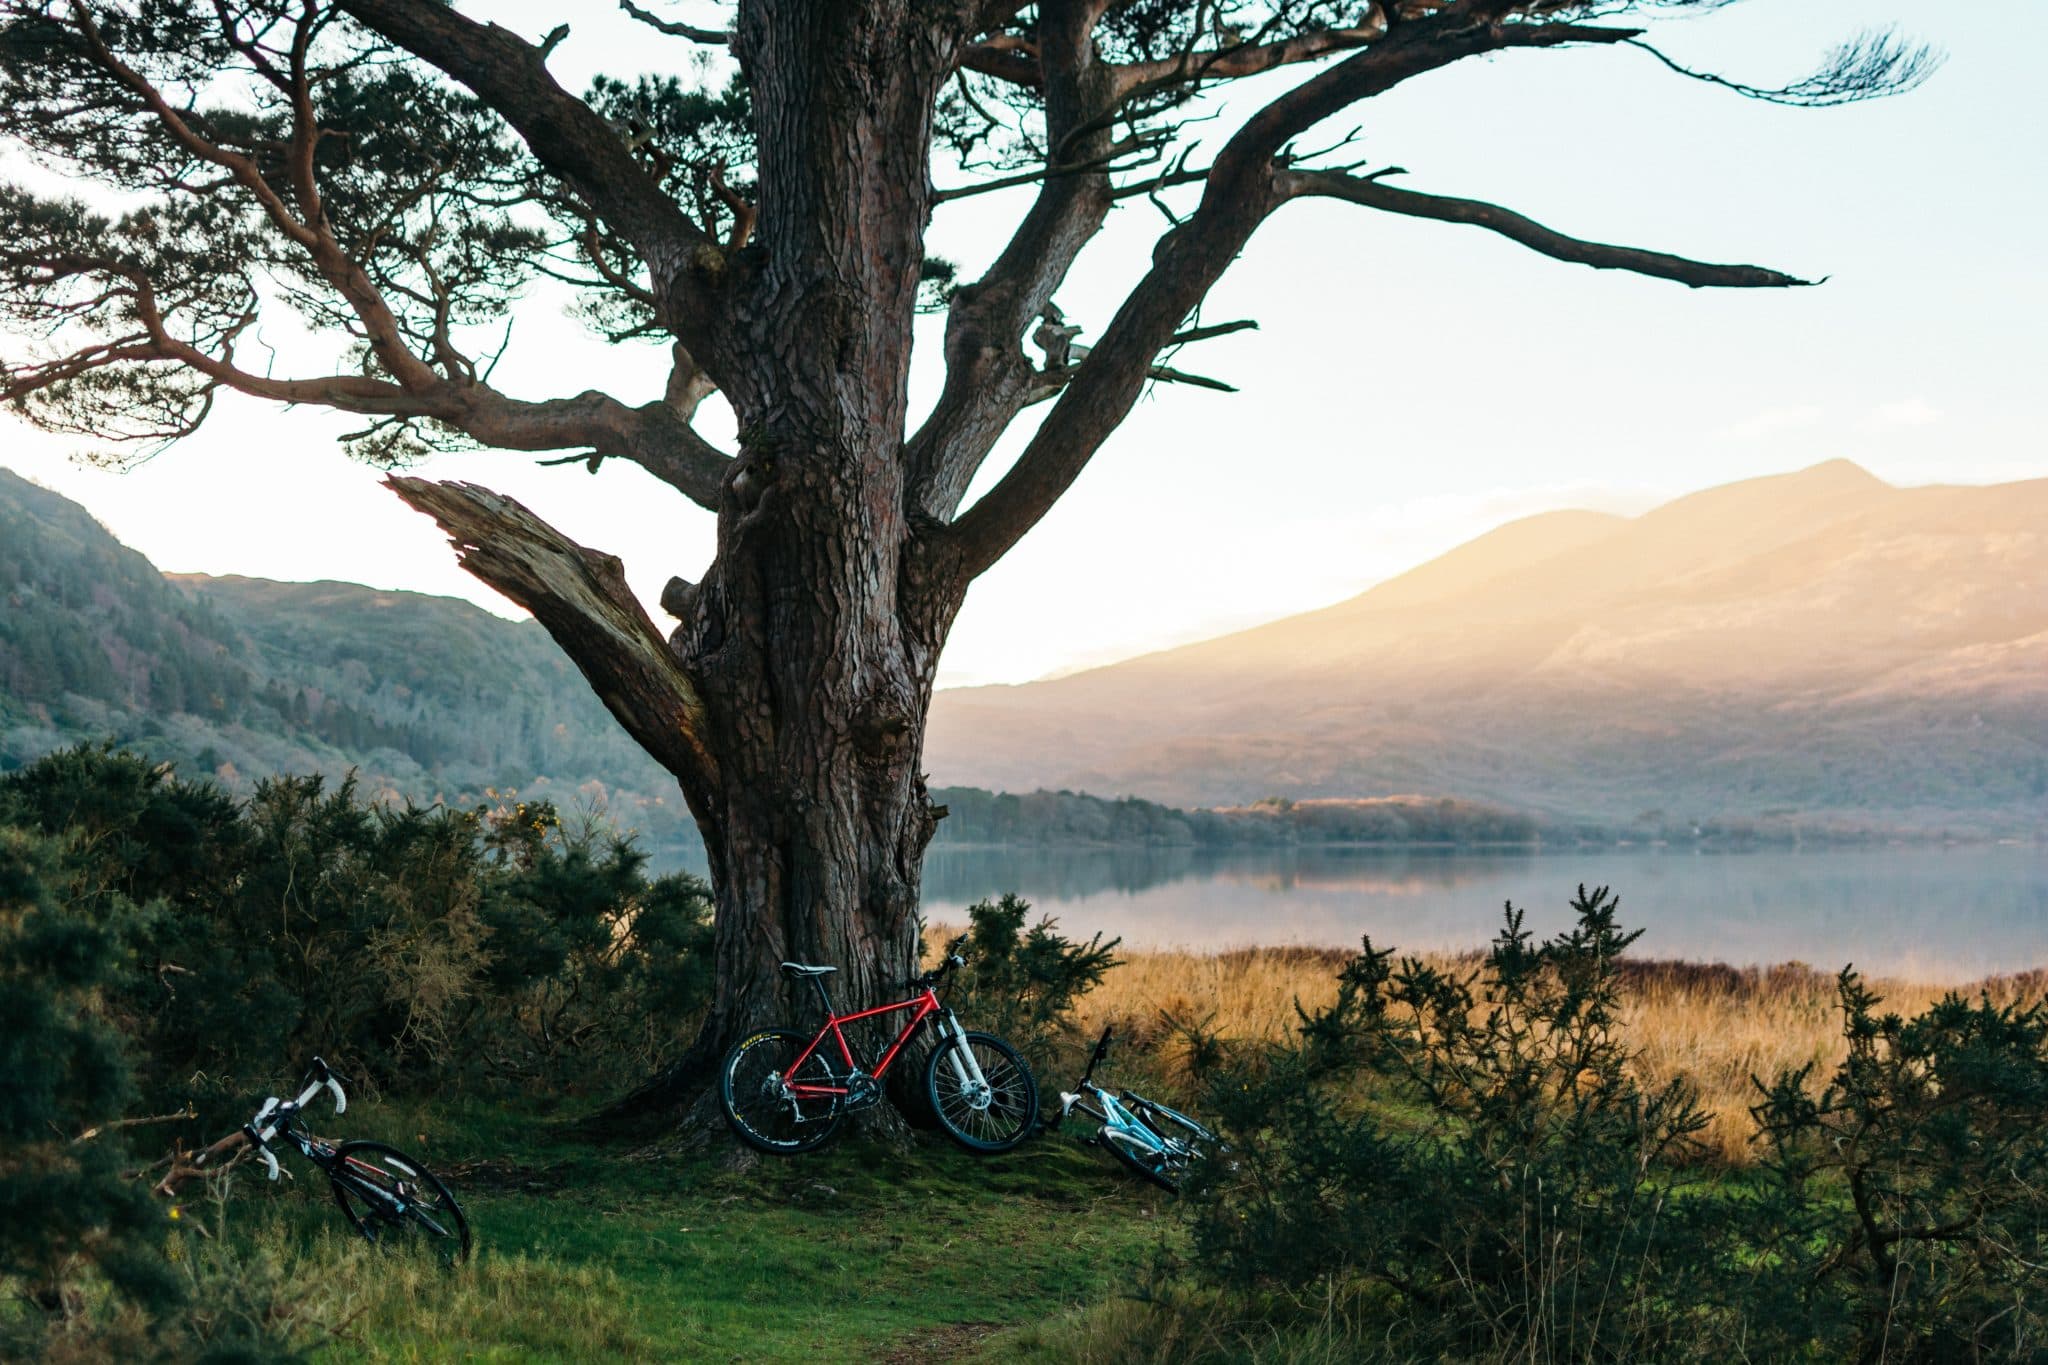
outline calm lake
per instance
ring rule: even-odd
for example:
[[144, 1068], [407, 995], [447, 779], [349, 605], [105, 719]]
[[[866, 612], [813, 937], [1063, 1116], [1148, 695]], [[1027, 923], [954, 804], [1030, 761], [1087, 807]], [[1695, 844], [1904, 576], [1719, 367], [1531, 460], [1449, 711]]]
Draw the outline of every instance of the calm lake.
[[1218, 947], [1286, 943], [1355, 946], [1361, 935], [1408, 950], [1481, 946], [1500, 924], [1502, 903], [1511, 899], [1540, 935], [1569, 924], [1568, 902], [1578, 884], [1610, 885], [1620, 894], [1622, 923], [1647, 930], [1634, 951], [1641, 956], [1753, 964], [1799, 961], [1831, 971], [1850, 961], [1867, 972], [1946, 982], [2048, 965], [2048, 849], [2032, 846], [1735, 852], [1664, 849], [1535, 852], [1327, 849], [1216, 853], [1187, 849], [959, 849], [940, 846], [928, 852], [923, 911], [932, 922], [964, 923], [967, 904], [1004, 891], [1017, 891], [1071, 934], [1121, 935], [1130, 946]]

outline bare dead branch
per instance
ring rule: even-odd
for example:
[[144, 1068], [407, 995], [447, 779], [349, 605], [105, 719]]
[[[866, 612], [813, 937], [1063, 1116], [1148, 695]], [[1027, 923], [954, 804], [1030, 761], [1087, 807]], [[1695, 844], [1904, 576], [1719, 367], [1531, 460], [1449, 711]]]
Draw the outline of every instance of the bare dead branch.
[[[244, 1158], [250, 1149], [249, 1137], [245, 1131], [239, 1129], [196, 1153], [188, 1153], [181, 1143], [161, 1163], [154, 1163], [144, 1171], [153, 1171], [160, 1164], [166, 1172], [153, 1186], [153, 1192], [161, 1197], [174, 1198], [184, 1186], [195, 1179], [217, 1174], [230, 1169]], [[224, 1155], [230, 1157], [225, 1163], [216, 1160]]]
[[447, 532], [464, 568], [535, 616], [576, 663], [619, 723], [650, 753], [699, 792], [715, 785], [717, 765], [703, 739], [708, 723], [697, 689], [627, 584], [618, 558], [577, 545], [517, 502], [477, 485], [394, 476], [385, 481], [408, 505], [432, 517]]
[[197, 1118], [197, 1111], [189, 1104], [179, 1111], [158, 1115], [114, 1120], [87, 1128], [72, 1139], [73, 1144], [91, 1141], [107, 1133], [136, 1127], [189, 1120]]
[[1804, 286], [1816, 283], [1755, 265], [1718, 265], [1656, 251], [1591, 242], [1561, 234], [1513, 211], [1489, 203], [1423, 193], [1387, 185], [1382, 180], [1327, 171], [1287, 171], [1279, 177], [1281, 193], [1288, 198], [1331, 197], [1398, 214], [1483, 227], [1554, 259], [1599, 269], [1613, 269], [1681, 283], [1693, 288], [1778, 288]]
[[629, 0], [619, 0], [619, 8], [636, 20], [664, 34], [702, 44], [724, 46], [731, 42], [730, 32], [705, 28], [663, 18]]

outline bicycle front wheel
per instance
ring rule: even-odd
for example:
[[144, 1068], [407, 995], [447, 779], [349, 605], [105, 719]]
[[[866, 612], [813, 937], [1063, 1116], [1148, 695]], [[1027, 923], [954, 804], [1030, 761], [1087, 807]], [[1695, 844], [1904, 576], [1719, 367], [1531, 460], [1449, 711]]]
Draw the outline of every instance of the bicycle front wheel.
[[766, 1029], [750, 1035], [731, 1049], [721, 1070], [720, 1103], [731, 1127], [744, 1142], [762, 1151], [787, 1155], [813, 1150], [831, 1138], [843, 1120], [843, 1104], [837, 1097], [800, 1097], [790, 1093], [790, 1083], [844, 1088], [848, 1082], [842, 1065], [821, 1047], [812, 1050], [799, 1068], [791, 1070], [813, 1036], [790, 1029]]
[[424, 1164], [396, 1148], [380, 1142], [357, 1140], [343, 1143], [336, 1149], [336, 1161], [327, 1169], [333, 1196], [354, 1228], [368, 1240], [381, 1246], [414, 1244], [425, 1247], [451, 1266], [467, 1259], [472, 1249], [471, 1234], [467, 1219], [451, 1191]]
[[1098, 1141], [1122, 1164], [1134, 1174], [1170, 1192], [1178, 1193], [1180, 1166], [1164, 1153], [1135, 1136], [1113, 1127], [1106, 1127]]
[[992, 1035], [970, 1032], [954, 1037], [940, 1037], [926, 1062], [925, 1089], [940, 1125], [955, 1142], [980, 1155], [1012, 1150], [1033, 1132], [1039, 1100], [1031, 1070], [1013, 1047]]

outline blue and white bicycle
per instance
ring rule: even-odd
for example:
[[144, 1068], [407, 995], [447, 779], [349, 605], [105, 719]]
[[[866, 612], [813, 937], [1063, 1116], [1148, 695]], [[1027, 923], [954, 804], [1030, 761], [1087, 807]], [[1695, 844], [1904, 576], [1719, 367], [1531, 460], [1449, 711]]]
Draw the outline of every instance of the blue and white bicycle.
[[1062, 1091], [1060, 1110], [1050, 1126], [1059, 1128], [1074, 1111], [1100, 1122], [1100, 1129], [1085, 1140], [1106, 1150], [1136, 1175], [1174, 1193], [1193, 1163], [1222, 1148], [1217, 1136], [1201, 1123], [1165, 1105], [1128, 1091], [1119, 1094], [1106, 1090], [1093, 1082], [1094, 1069], [1107, 1057], [1113, 1034], [1106, 1027], [1074, 1092]]

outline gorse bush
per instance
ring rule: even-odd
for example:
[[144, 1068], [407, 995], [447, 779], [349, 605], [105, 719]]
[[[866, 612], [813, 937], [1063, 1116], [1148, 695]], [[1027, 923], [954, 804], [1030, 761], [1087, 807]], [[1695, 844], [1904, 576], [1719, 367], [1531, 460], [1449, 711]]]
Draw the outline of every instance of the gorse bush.
[[550, 806], [509, 803], [494, 811], [370, 805], [348, 781], [331, 787], [316, 777], [271, 779], [243, 804], [129, 754], [82, 748], [54, 755], [0, 780], [0, 823], [56, 842], [56, 913], [77, 932], [107, 937], [115, 965], [97, 993], [99, 1017], [125, 1044], [142, 1102], [160, 1109], [195, 1103], [209, 1120], [238, 1119], [248, 1098], [296, 1077], [311, 1054], [325, 1055], [361, 1086], [418, 1093], [456, 1084], [575, 1092], [637, 1081], [685, 1042], [710, 993], [710, 901], [695, 878], [646, 878], [642, 854], [600, 827], [565, 827]]
[[[67, 915], [53, 887], [61, 852], [53, 842], [16, 830], [0, 829], [0, 1077], [0, 1248], [0, 1275], [18, 1283], [20, 1296], [57, 1322], [77, 1315], [80, 1275], [102, 1281], [123, 1298], [157, 1307], [175, 1298], [175, 1284], [152, 1249], [163, 1216], [138, 1185], [118, 1179], [125, 1150], [115, 1134], [85, 1136], [107, 1119], [120, 1116], [134, 1095], [119, 1037], [93, 1014], [94, 997], [120, 974], [122, 954], [115, 934]], [[28, 1353], [35, 1333], [10, 1323], [12, 1340], [0, 1337], [1, 1354]]]
[[1617, 1026], [1621, 1003], [1617, 959], [1634, 937], [1617, 929], [1613, 898], [1582, 892], [1571, 933], [1536, 944], [1514, 910], [1480, 965], [1460, 976], [1367, 944], [1341, 972], [1336, 1003], [1302, 1019], [1300, 1045], [1232, 1074], [1212, 1089], [1214, 1110], [1232, 1135], [1236, 1166], [1207, 1191], [1195, 1226], [1197, 1262], [1240, 1288], [1296, 1288], [1323, 1280], [1359, 1280], [1381, 1292], [1421, 1347], [1458, 1353], [1490, 1352], [1521, 1343], [1537, 1356], [1627, 1358], [1670, 1348], [1682, 1325], [1643, 1310], [1697, 1276], [1700, 1202], [1676, 1197], [1669, 1170], [1706, 1122], [1691, 1093], [1679, 1083], [1646, 1095], [1632, 1081]]
[[1083, 942], [1064, 937], [1052, 917], [1041, 917], [1026, 928], [1031, 909], [1028, 901], [1008, 892], [993, 900], [984, 900], [968, 907], [969, 931], [964, 953], [967, 964], [954, 982], [950, 1002], [973, 1027], [1004, 1036], [1040, 1061], [1061, 1038], [1072, 1031], [1074, 1005], [1119, 964], [1114, 952], [1121, 940], [1103, 941], [1100, 933]]
[[[128, 1171], [136, 1160], [130, 1135], [156, 1132], [121, 1119], [136, 1095], [124, 1040], [100, 1008], [127, 970], [120, 923], [92, 923], [70, 912], [59, 892], [67, 882], [67, 850], [57, 841], [18, 829], [0, 828], [0, 1077], [0, 1286], [0, 1359], [76, 1361], [287, 1362], [299, 1360], [308, 1333], [284, 1301], [290, 1290], [215, 1243], [179, 1238], [165, 1210]], [[176, 1240], [187, 1242], [182, 1257], [170, 1252]]]
[[1848, 974], [1840, 998], [1851, 1052], [1827, 1087], [1798, 1070], [1759, 1084], [1761, 1175], [1737, 1183], [1696, 1160], [1706, 1116], [1683, 1081], [1646, 1091], [1633, 1079], [1619, 957], [1637, 937], [1618, 928], [1616, 898], [1581, 888], [1570, 932], [1536, 943], [1515, 911], [1476, 968], [1454, 973], [1367, 944], [1341, 971], [1335, 1003], [1303, 1016], [1292, 1044], [1246, 1052], [1223, 1069], [1207, 1100], [1233, 1146], [1229, 1163], [1208, 1163], [1193, 1189], [1188, 1274], [1237, 1303], [1236, 1315], [1329, 1334], [1333, 1311], [1345, 1319], [1341, 1336], [1385, 1343], [1391, 1358], [1634, 1360], [1923, 1360], [2048, 1358], [2040, 1305], [2048, 1299], [2048, 1047], [2042, 1007], [1999, 1009], [1950, 997], [1914, 1021], [1873, 1014], [1877, 1002]]
[[1849, 1054], [1817, 1096], [1807, 1069], [1780, 1074], [1754, 1109], [1767, 1182], [1757, 1202], [1757, 1215], [1771, 1224], [1773, 1252], [1782, 1266], [1770, 1311], [1821, 1339], [1854, 1342], [1861, 1357], [1916, 1361], [2048, 1358], [2048, 1033], [2044, 1004], [2002, 1008], [1950, 994], [1916, 1018], [1877, 1012], [1882, 1001], [1847, 969], [1838, 984]]
[[332, 788], [317, 778], [276, 778], [242, 804], [129, 754], [78, 748], [0, 779], [0, 1152], [0, 1359], [293, 1360], [318, 1333], [271, 1261], [182, 1229], [131, 1173], [172, 1142], [210, 1139], [246, 1118], [257, 1097], [284, 1089], [319, 1052], [362, 1088], [427, 1095], [608, 1089], [642, 1078], [687, 1039], [710, 994], [710, 904], [702, 886], [686, 876], [648, 880], [638, 851], [595, 825], [565, 828], [549, 806], [512, 804], [485, 811], [370, 806], [347, 781]]

